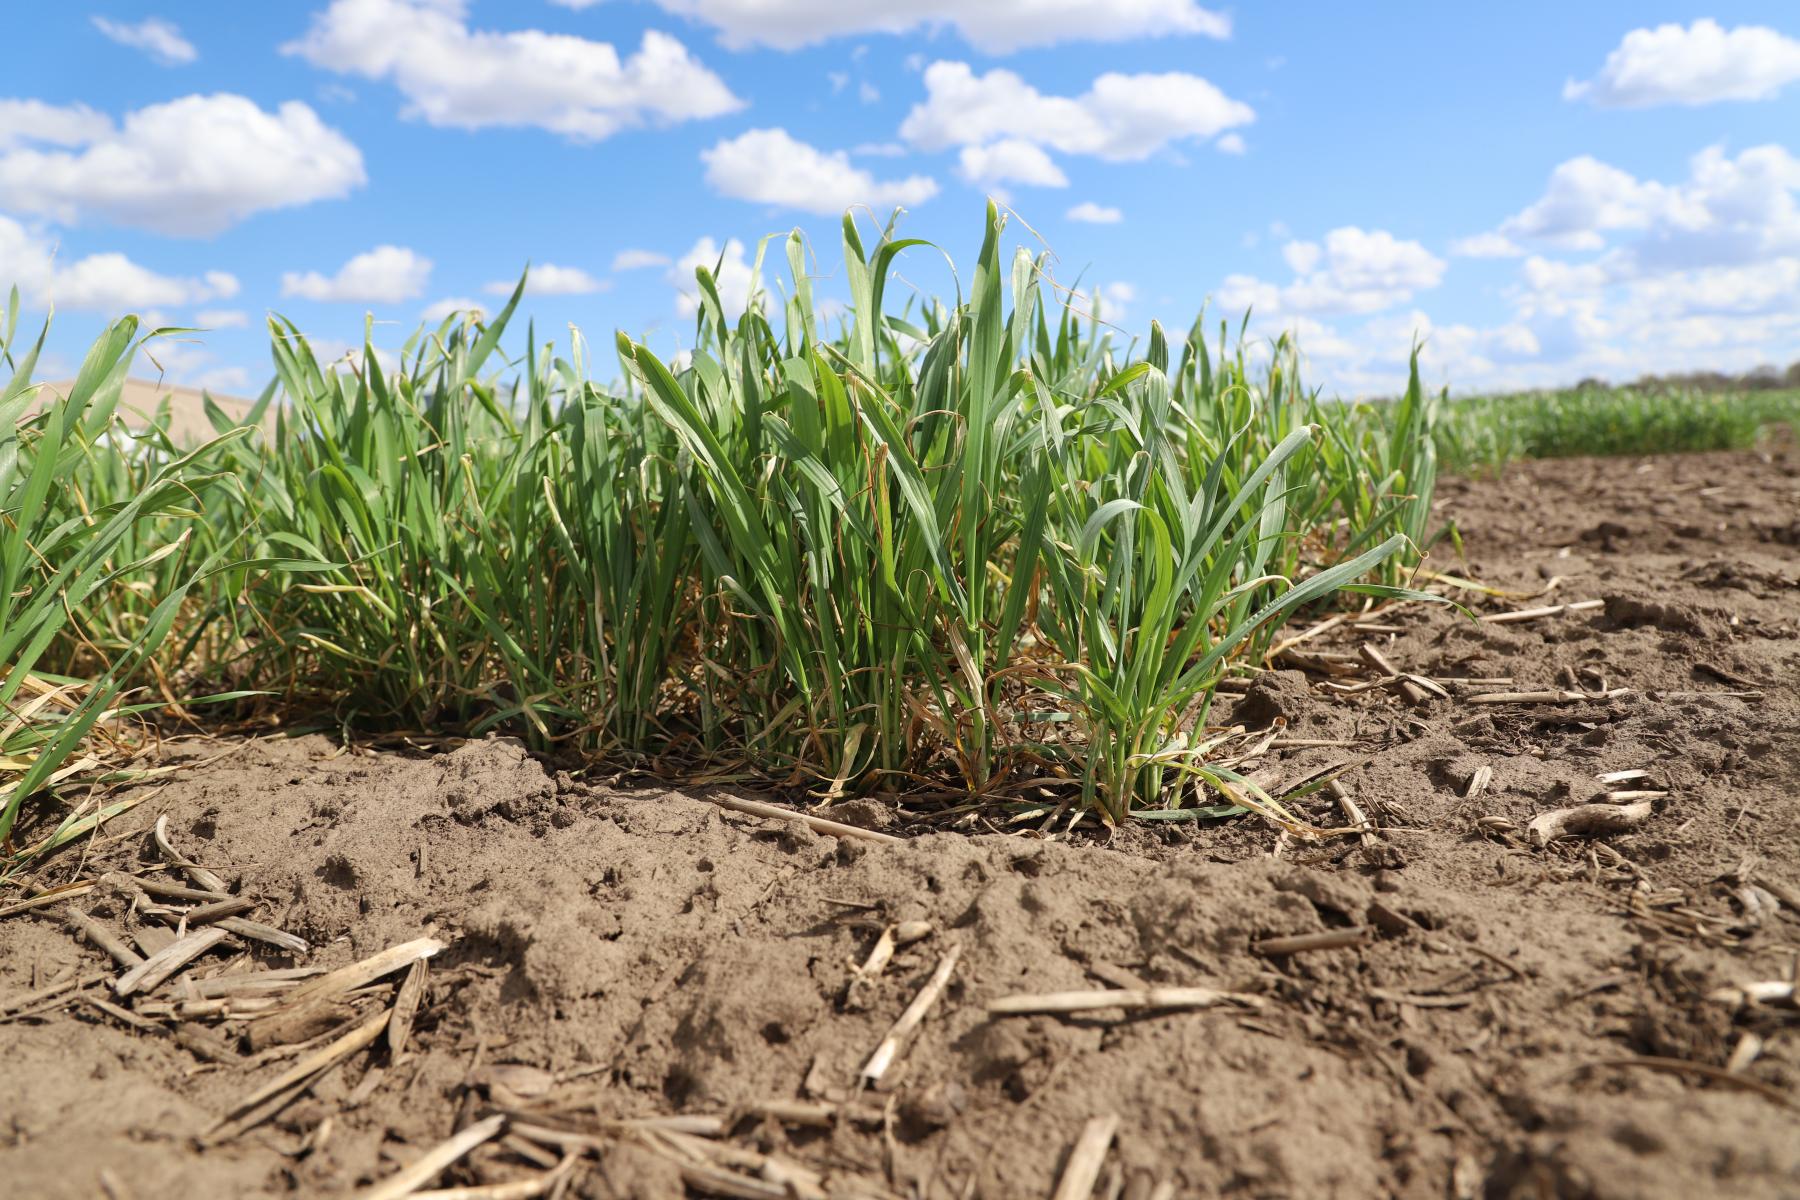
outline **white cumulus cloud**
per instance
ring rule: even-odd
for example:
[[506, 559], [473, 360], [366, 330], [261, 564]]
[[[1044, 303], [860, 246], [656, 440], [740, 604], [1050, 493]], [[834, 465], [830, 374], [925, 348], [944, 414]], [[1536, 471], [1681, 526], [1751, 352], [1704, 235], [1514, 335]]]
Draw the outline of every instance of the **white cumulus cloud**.
[[1105, 206], [1089, 201], [1084, 201], [1070, 208], [1065, 215], [1067, 219], [1078, 222], [1098, 224], [1116, 224], [1122, 221], [1123, 214], [1120, 208], [1109, 206]]
[[[1517, 257], [1516, 275], [1501, 294], [1511, 311], [1492, 326], [1439, 322], [1423, 310], [1399, 307], [1431, 284], [1444, 267], [1419, 247], [1379, 233], [1337, 231], [1318, 242], [1290, 241], [1283, 253], [1297, 275], [1286, 285], [1237, 274], [1215, 293], [1226, 312], [1256, 306], [1253, 334], [1266, 338], [1287, 327], [1301, 331], [1301, 347], [1319, 366], [1313, 380], [1344, 393], [1394, 392], [1404, 381], [1405, 353], [1415, 335], [1427, 337], [1422, 356], [1430, 377], [1463, 391], [1555, 386], [1588, 376], [1627, 382], [1645, 374], [1705, 369], [1735, 371], [1793, 362], [1800, 343], [1800, 157], [1775, 143], [1729, 153], [1717, 145], [1692, 155], [1685, 175], [1662, 180], [1642, 178], [1587, 155], [1557, 166], [1540, 196], [1494, 230], [1453, 244], [1458, 256]], [[1329, 327], [1319, 317], [1344, 318]]]
[[1399, 239], [1387, 231], [1345, 226], [1330, 231], [1321, 243], [1295, 239], [1283, 247], [1283, 257], [1296, 277], [1284, 286], [1244, 274], [1229, 275], [1218, 292], [1226, 311], [1254, 308], [1266, 315], [1372, 313], [1409, 301], [1415, 293], [1437, 287], [1447, 265], [1416, 241]]
[[616, 253], [610, 268], [617, 272], [667, 266], [670, 261], [668, 256], [659, 252], [637, 248], [629, 248]]
[[486, 317], [487, 305], [482, 301], [465, 297], [449, 297], [435, 302], [427, 307], [421, 314], [424, 321], [431, 324], [438, 324], [455, 313], [471, 314], [478, 318]]
[[210, 330], [248, 328], [249, 318], [244, 311], [232, 309], [201, 310], [195, 314], [194, 323], [200, 328]]
[[466, 0], [332, 0], [303, 37], [281, 48], [325, 70], [391, 82], [407, 100], [404, 114], [435, 125], [469, 129], [489, 127], [537, 127], [580, 141], [599, 141], [625, 128], [717, 116], [743, 107], [721, 78], [692, 57], [678, 39], [654, 30], [646, 32], [636, 53], [623, 58], [613, 44], [536, 30], [497, 32], [469, 28]]
[[342, 302], [393, 304], [416, 298], [423, 293], [433, 265], [431, 261], [404, 247], [382, 245], [350, 258], [334, 275], [326, 276], [316, 271], [284, 273], [281, 280], [281, 295], [321, 302]]
[[740, 199], [823, 215], [835, 215], [856, 204], [879, 209], [920, 204], [936, 194], [939, 186], [930, 177], [915, 175], [893, 180], [879, 180], [871, 173], [854, 165], [845, 151], [825, 152], [792, 137], [783, 128], [753, 129], [735, 138], [722, 141], [701, 153], [707, 181], [718, 193]]
[[1283, 246], [1283, 259], [1296, 274], [1305, 275], [1315, 270], [1323, 254], [1323, 249], [1318, 243], [1303, 241], [1292, 241]]
[[1590, 258], [1566, 259], [1534, 254], [1524, 260], [1512, 300], [1519, 320], [1538, 336], [1548, 358], [1584, 373], [1616, 378], [1703, 365], [1726, 370], [1789, 358], [1800, 341], [1800, 160], [1781, 145], [1768, 144], [1729, 155], [1719, 145], [1704, 149], [1691, 158], [1687, 178], [1671, 182], [1645, 180], [1591, 159], [1574, 160], [1555, 169], [1544, 197], [1501, 226], [1504, 231], [1537, 238], [1550, 247], [1593, 252]]
[[[1354, 349], [1333, 364], [1332, 381], [1390, 387], [1405, 364], [1379, 348], [1418, 332], [1427, 334], [1426, 359], [1435, 375], [1462, 389], [1554, 386], [1587, 376], [1616, 380], [1700, 368], [1733, 371], [1791, 362], [1800, 343], [1800, 159], [1781, 145], [1768, 144], [1730, 154], [1716, 145], [1691, 156], [1685, 178], [1644, 179], [1587, 155], [1557, 166], [1541, 196], [1491, 232], [1460, 240], [1451, 250], [1458, 255], [1519, 258], [1515, 280], [1503, 293], [1512, 313], [1496, 326], [1435, 325], [1423, 312], [1379, 316], [1340, 336]], [[1263, 284], [1258, 303], [1289, 301], [1289, 289]], [[1244, 286], [1234, 298], [1247, 299], [1255, 290]]]
[[154, 271], [117, 252], [96, 253], [67, 262], [59, 261], [55, 246], [46, 237], [5, 216], [0, 219], [0, 287], [18, 286], [29, 304], [102, 312], [114, 315], [231, 299], [241, 289], [237, 277], [215, 269], [196, 276], [171, 276]]
[[195, 47], [183, 37], [175, 24], [157, 17], [150, 17], [134, 24], [120, 22], [96, 15], [92, 19], [95, 28], [111, 41], [143, 52], [159, 65], [168, 66], [186, 65], [197, 60], [198, 53]]
[[[597, 293], [608, 289], [610, 285], [580, 268], [561, 266], [551, 263], [543, 263], [530, 266], [526, 290], [527, 295], [577, 295]], [[498, 280], [486, 284], [483, 290], [491, 295], [509, 296], [517, 285], [517, 280]]]
[[0, 99], [0, 152], [28, 142], [67, 147], [84, 145], [107, 137], [113, 130], [111, 118], [84, 105], [59, 106], [32, 99]]
[[1502, 223], [1498, 233], [1509, 238], [1534, 239], [1556, 248], [1593, 251], [1615, 244], [1608, 258], [1612, 272], [1636, 273], [1642, 268], [1735, 265], [1800, 251], [1800, 160], [1778, 143], [1747, 148], [1732, 158], [1719, 146], [1708, 147], [1690, 159], [1688, 179], [1674, 183], [1643, 179], [1586, 155], [1556, 166], [1541, 198]]
[[1563, 93], [1567, 100], [1584, 100], [1601, 107], [1635, 108], [1674, 104], [1694, 106], [1726, 101], [1770, 100], [1788, 84], [1800, 79], [1800, 41], [1765, 26], [1742, 26], [1727, 30], [1713, 19], [1701, 19], [1686, 27], [1673, 23], [1630, 31], [1608, 56], [1594, 80], [1566, 82]]
[[208, 272], [200, 278], [172, 277], [149, 270], [117, 252], [88, 255], [55, 272], [52, 297], [60, 305], [89, 310], [141, 310], [154, 307], [171, 307], [234, 296], [240, 288], [237, 280], [227, 272]]
[[[1174, 35], [1228, 38], [1231, 30], [1229, 17], [1189, 0], [937, 0], [655, 0], [663, 10], [700, 21], [719, 30], [722, 42], [733, 48], [761, 45], [790, 50], [845, 35], [953, 30], [976, 48], [994, 54], [1070, 41], [1120, 41]], [[566, 7], [585, 7], [596, 0], [555, 0]]]
[[924, 73], [927, 98], [911, 110], [900, 128], [901, 136], [920, 149], [934, 150], [1014, 139], [1066, 153], [1095, 156], [1110, 161], [1142, 161], [1175, 142], [1209, 139], [1254, 120], [1254, 111], [1201, 77], [1179, 72], [1129, 75], [1108, 72], [1096, 78], [1087, 92], [1075, 97], [1044, 95], [1014, 72], [998, 68], [978, 76], [966, 62], [941, 61], [932, 63]]
[[1656, 213], [1669, 205], [1672, 194], [1660, 184], [1640, 181], [1630, 174], [1585, 154], [1557, 165], [1542, 197], [1500, 225], [1501, 236], [1534, 238], [1572, 249], [1595, 249], [1604, 243], [1603, 234], [1614, 230], [1647, 228], [1653, 221]]
[[967, 145], [960, 152], [958, 170], [960, 176], [973, 185], [990, 188], [1010, 183], [1057, 188], [1068, 186], [1068, 178], [1044, 150], [1034, 143], [1008, 137], [985, 146]]
[[308, 105], [290, 100], [271, 113], [241, 95], [190, 96], [128, 112], [118, 124], [81, 106], [37, 110], [46, 123], [35, 127], [19, 121], [29, 110], [0, 108], [0, 207], [69, 224], [95, 218], [175, 236], [203, 236], [216, 233], [258, 212], [343, 196], [366, 181], [362, 155], [344, 135], [325, 125]]
[[1492, 231], [1457, 239], [1451, 244], [1450, 253], [1458, 257], [1475, 258], [1501, 258], [1520, 257], [1526, 252], [1504, 234]]

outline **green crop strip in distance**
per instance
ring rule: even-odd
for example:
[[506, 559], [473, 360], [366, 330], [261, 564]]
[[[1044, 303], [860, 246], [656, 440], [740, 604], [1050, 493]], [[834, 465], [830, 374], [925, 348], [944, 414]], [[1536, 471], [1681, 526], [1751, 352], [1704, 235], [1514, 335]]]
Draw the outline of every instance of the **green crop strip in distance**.
[[1003, 223], [991, 205], [966, 295], [892, 305], [886, 296], [899, 256], [921, 244], [842, 225], [848, 307], [829, 321], [814, 298], [799, 234], [760, 247], [748, 307], [727, 313], [712, 272], [700, 268], [693, 350], [673, 360], [622, 334], [601, 363], [578, 333], [562, 353], [527, 329], [512, 358], [501, 352], [525, 283], [491, 320], [459, 315], [413, 335], [390, 362], [373, 351], [325, 363], [292, 322], [270, 320], [274, 378], [241, 425], [207, 402], [218, 437], [197, 449], [173, 444], [164, 419], [130, 430], [114, 412], [138, 334], [128, 318], [100, 337], [67, 396], [47, 397], [30, 382], [40, 345], [16, 346], [17, 295], [6, 310], [0, 445], [0, 834], [12, 862], [89, 830], [101, 811], [76, 805], [23, 847], [12, 836], [26, 798], [95, 776], [134, 714], [209, 697], [347, 731], [518, 735], [537, 747], [656, 776], [752, 782], [822, 798], [871, 793], [997, 797], [1048, 779], [1108, 820], [1214, 812], [1250, 791], [1207, 763], [1209, 698], [1225, 674], [1258, 667], [1286, 619], [1353, 594], [1400, 595], [1436, 534], [1430, 504], [1437, 470], [1494, 467], [1521, 454], [1741, 446], [1793, 411], [1794, 398], [1588, 392], [1447, 402], [1418, 379], [1394, 402], [1342, 403], [1305, 388], [1294, 342], [1254, 343], [1201, 319], [1175, 341], [1159, 326], [1127, 346], [1054, 286], [1043, 258], [1004, 252]]
[[1752, 448], [1770, 427], [1800, 425], [1800, 390], [1786, 388], [1713, 390], [1652, 384], [1617, 388], [1595, 386], [1505, 396], [1460, 398], [1442, 408], [1436, 427], [1438, 453], [1449, 469], [1459, 472], [1494, 471], [1515, 460], [1575, 456], [1602, 456]]

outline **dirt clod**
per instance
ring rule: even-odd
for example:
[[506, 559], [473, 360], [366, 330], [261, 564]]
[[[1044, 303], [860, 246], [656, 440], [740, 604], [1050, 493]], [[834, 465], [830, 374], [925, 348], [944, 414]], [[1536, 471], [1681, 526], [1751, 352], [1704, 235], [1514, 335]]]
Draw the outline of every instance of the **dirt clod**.
[[1252, 728], [1265, 728], [1279, 719], [1292, 725], [1308, 712], [1313, 702], [1312, 691], [1304, 672], [1297, 670], [1280, 670], [1262, 673], [1252, 683], [1233, 711], [1233, 720]]

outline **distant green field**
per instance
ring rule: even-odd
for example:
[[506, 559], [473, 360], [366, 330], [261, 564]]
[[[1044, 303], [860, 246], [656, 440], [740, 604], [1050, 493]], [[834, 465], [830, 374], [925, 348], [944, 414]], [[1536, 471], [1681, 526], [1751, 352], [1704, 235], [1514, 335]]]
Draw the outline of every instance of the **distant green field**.
[[1459, 398], [1441, 406], [1436, 426], [1439, 461], [1448, 472], [1492, 470], [1516, 459], [1640, 454], [1750, 448], [1772, 427], [1800, 422], [1800, 389], [1699, 388], [1651, 385], [1618, 388], [1590, 387], [1511, 395]]
[[139, 338], [135, 320], [119, 321], [94, 345], [68, 393], [43, 404], [31, 384], [39, 341], [18, 339], [16, 295], [6, 314], [0, 437], [0, 836], [14, 865], [81, 835], [104, 810], [34, 808], [29, 839], [16, 826], [27, 799], [105, 770], [103, 728], [130, 742], [116, 718], [180, 701], [199, 716], [255, 708], [364, 732], [510, 732], [539, 747], [665, 775], [748, 781], [820, 797], [927, 790], [991, 798], [1046, 779], [1109, 820], [1187, 812], [1220, 796], [1289, 821], [1276, 800], [1206, 759], [1205, 714], [1219, 680], [1262, 656], [1297, 609], [1401, 592], [1425, 542], [1438, 463], [1481, 468], [1521, 454], [1626, 452], [1743, 444], [1794, 399], [1579, 392], [1446, 402], [1413, 386], [1395, 402], [1339, 405], [1304, 387], [1294, 346], [1283, 338], [1260, 369], [1220, 325], [1173, 337], [1156, 325], [1129, 350], [1047, 285], [1041, 260], [1001, 257], [1001, 220], [991, 208], [968, 294], [949, 301], [887, 303], [893, 256], [911, 243], [843, 229], [850, 312], [828, 327], [812, 297], [799, 237], [768, 248], [788, 263], [785, 291], [763, 290], [744, 313], [726, 313], [705, 269], [692, 354], [671, 363], [622, 334], [602, 355], [581, 339], [560, 351], [508, 326], [519, 295], [489, 322], [456, 317], [410, 338], [397, 361], [323, 364], [294, 325], [270, 321], [275, 379], [247, 415], [212, 411], [216, 439], [186, 451], [159, 428], [130, 433], [114, 411]]

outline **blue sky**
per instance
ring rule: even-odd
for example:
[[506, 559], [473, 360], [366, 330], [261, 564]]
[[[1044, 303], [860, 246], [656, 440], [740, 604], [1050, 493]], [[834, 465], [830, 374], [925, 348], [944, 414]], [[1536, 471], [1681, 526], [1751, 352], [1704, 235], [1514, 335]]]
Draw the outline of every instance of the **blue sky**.
[[[355, 340], [370, 312], [382, 347], [454, 302], [486, 303], [531, 260], [545, 289], [527, 302], [543, 336], [577, 325], [598, 344], [620, 326], [673, 350], [690, 338], [691, 263], [725, 256], [724, 290], [740, 294], [757, 239], [798, 227], [813, 240], [826, 296], [839, 290], [837, 215], [846, 204], [907, 208], [901, 227], [966, 264], [979, 243], [983, 195], [997, 195], [1053, 253], [1057, 279], [1100, 289], [1102, 312], [1128, 331], [1187, 325], [1202, 304], [1234, 320], [1253, 305], [1258, 333], [1297, 329], [1315, 381], [1344, 394], [1391, 389], [1414, 334], [1425, 335], [1431, 377], [1464, 391], [1693, 368], [1741, 369], [1800, 358], [1800, 15], [1791, 4], [1516, 4], [1502, 10], [1431, 4], [1208, 7], [1194, 0], [328, 0], [279, 4], [35, 5], [9, 19], [14, 49], [0, 101], [0, 283], [19, 282], [31, 317], [57, 308], [50, 375], [69, 368], [107, 315], [136, 310], [159, 322], [213, 327], [157, 354], [170, 379], [242, 393], [266, 380], [263, 314], [281, 311], [329, 346]], [[928, 291], [952, 286], [942, 258], [912, 251], [901, 275]]]

